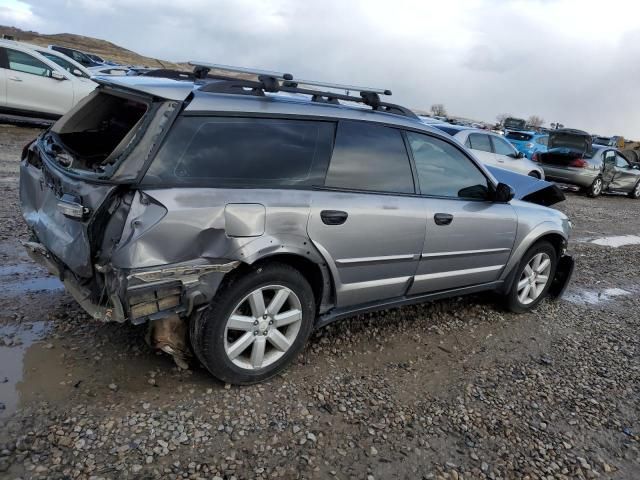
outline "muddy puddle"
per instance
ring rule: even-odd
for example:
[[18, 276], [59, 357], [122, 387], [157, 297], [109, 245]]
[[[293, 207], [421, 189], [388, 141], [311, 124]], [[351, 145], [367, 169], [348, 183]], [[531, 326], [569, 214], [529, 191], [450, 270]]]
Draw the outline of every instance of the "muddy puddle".
[[11, 415], [20, 404], [21, 396], [20, 386], [25, 374], [25, 358], [27, 351], [35, 347], [39, 347], [39, 341], [46, 334], [49, 327], [48, 323], [43, 321], [25, 324], [4, 326], [0, 327], [0, 417]]
[[587, 239], [583, 240], [584, 242], [591, 243], [596, 245], [609, 247], [616, 248], [624, 246], [633, 245], [640, 245], [640, 236], [634, 235], [620, 235], [618, 236], [610, 236], [595, 238]]
[[27, 293], [49, 291], [62, 290], [63, 286], [59, 279], [48, 274], [47, 272], [33, 264], [18, 264], [14, 265], [0, 266], [0, 294], [6, 297], [19, 295]]
[[568, 291], [563, 295], [562, 299], [569, 302], [579, 304], [593, 306], [612, 302], [612, 301], [632, 295], [632, 291], [619, 288], [608, 288], [600, 290], [594, 290], [584, 289], [572, 291], [573, 290]]

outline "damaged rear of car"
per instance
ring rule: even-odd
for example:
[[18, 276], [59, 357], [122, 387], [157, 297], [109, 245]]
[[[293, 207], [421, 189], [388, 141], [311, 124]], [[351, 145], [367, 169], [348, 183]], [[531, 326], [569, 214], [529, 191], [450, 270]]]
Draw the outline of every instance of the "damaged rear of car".
[[78, 303], [95, 319], [122, 322], [127, 319], [137, 323], [185, 312], [193, 304], [192, 296], [203, 294], [201, 286], [196, 293], [190, 289], [203, 276], [222, 275], [238, 262], [192, 261], [184, 263], [163, 257], [162, 268], [150, 268], [129, 250], [137, 248], [135, 239], [167, 214], [167, 209], [136, 188], [141, 173], [153, 155], [192, 89], [189, 83], [161, 81], [155, 90], [150, 79], [143, 93], [105, 82], [71, 111], [24, 149], [21, 163], [20, 196], [24, 217], [34, 236], [24, 244], [30, 256], [60, 278]]

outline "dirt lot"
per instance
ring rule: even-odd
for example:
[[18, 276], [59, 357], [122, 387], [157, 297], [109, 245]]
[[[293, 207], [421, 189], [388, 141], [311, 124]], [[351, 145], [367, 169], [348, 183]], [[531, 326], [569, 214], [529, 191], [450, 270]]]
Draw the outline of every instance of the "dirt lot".
[[225, 386], [211, 379], [202, 369], [178, 371], [169, 356], [154, 354], [144, 342], [144, 327], [98, 323], [89, 319], [62, 289], [59, 282], [31, 263], [18, 244], [28, 234], [19, 214], [17, 169], [20, 149], [38, 130], [0, 125], [0, 188], [4, 198], [0, 208], [0, 478], [301, 478], [376, 479], [465, 478], [636, 478], [640, 477], [640, 357], [638, 329], [640, 325], [640, 245], [600, 246], [590, 240], [615, 235], [640, 235], [640, 202], [621, 197], [607, 196], [594, 200], [572, 193], [559, 207], [571, 216], [576, 230], [569, 248], [579, 263], [572, 285], [563, 301], [543, 303], [535, 312], [518, 316], [500, 310], [488, 295], [439, 302], [353, 318], [315, 333], [305, 353], [282, 375], [262, 385], [241, 388]]

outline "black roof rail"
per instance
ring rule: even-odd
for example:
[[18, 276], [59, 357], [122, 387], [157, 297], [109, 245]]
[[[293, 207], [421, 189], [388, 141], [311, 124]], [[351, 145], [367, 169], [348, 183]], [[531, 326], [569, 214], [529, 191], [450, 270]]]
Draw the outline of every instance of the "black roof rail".
[[139, 76], [155, 77], [175, 79], [180, 80], [189, 80], [194, 81], [197, 77], [193, 72], [183, 71], [172, 69], [152, 69], [154, 70], [143, 71], [139, 73]]
[[[208, 80], [198, 89], [205, 92], [230, 93], [260, 96], [264, 96], [264, 92], [284, 92], [311, 96], [313, 102], [321, 103], [340, 104], [340, 100], [361, 103], [371, 107], [375, 111], [391, 113], [417, 119], [417, 115], [406, 107], [382, 101], [380, 95], [391, 96], [391, 91], [387, 89], [372, 88], [338, 84], [309, 80], [295, 79], [291, 74], [277, 72], [192, 61], [190, 65], [194, 66], [194, 74], [197, 78]], [[209, 73], [213, 70], [241, 74], [248, 74], [257, 76], [258, 80], [248, 80], [231, 76]], [[331, 89], [344, 90], [345, 93], [307, 88], [308, 87], [322, 87]], [[359, 92], [359, 96], [351, 95], [350, 91]]]

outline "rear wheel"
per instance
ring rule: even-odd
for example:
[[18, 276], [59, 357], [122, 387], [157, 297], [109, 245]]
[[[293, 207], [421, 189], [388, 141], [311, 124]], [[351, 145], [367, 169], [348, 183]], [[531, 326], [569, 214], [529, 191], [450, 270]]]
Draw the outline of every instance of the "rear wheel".
[[599, 196], [602, 192], [603, 188], [603, 181], [601, 177], [597, 177], [593, 182], [590, 187], [588, 187], [587, 191], [587, 195], [590, 197], [594, 198]]
[[545, 241], [541, 241], [529, 249], [519, 264], [512, 286], [506, 297], [507, 306], [512, 312], [521, 313], [530, 310], [536, 307], [546, 295], [554, 277], [557, 264], [557, 255], [553, 246]]
[[640, 198], [640, 179], [636, 184], [632, 191], [629, 193], [629, 197], [633, 199], [637, 199]]
[[202, 316], [194, 318], [191, 330], [191, 343], [198, 358], [213, 375], [223, 381], [235, 384], [250, 384], [259, 382], [274, 376], [288, 365], [302, 349], [312, 330], [315, 313], [315, 304], [312, 290], [308, 282], [298, 270], [283, 264], [270, 264], [251, 271], [230, 282], [216, 296]]
[[528, 176], [538, 179], [541, 179], [541, 175], [536, 171], [532, 171], [528, 173]]

